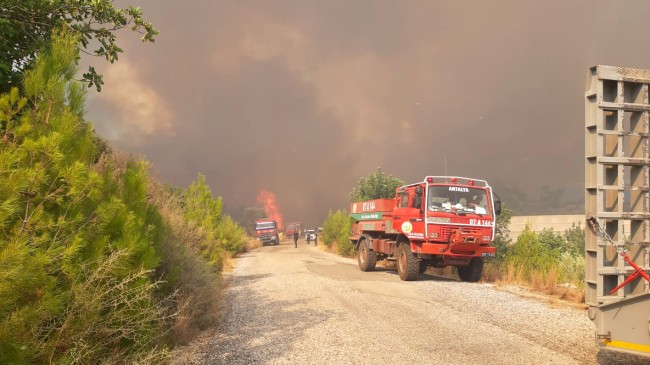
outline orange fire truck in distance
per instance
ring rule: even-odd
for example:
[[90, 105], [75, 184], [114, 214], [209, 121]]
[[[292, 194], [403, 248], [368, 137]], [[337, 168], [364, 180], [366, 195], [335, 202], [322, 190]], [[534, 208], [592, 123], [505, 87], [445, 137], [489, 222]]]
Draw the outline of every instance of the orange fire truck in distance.
[[422, 182], [406, 185], [398, 188], [394, 199], [379, 199], [352, 203], [350, 211], [354, 220], [350, 239], [359, 252], [358, 259], [359, 266], [362, 271], [374, 270], [378, 259], [396, 260], [399, 277], [403, 280], [414, 280], [430, 266], [441, 268], [448, 266], [456, 266], [461, 280], [469, 282], [476, 282], [480, 280], [483, 268], [483, 258], [495, 256], [496, 248], [490, 245], [494, 238], [496, 217], [500, 212], [500, 200], [495, 200], [491, 188], [486, 181], [462, 177], [428, 176]]

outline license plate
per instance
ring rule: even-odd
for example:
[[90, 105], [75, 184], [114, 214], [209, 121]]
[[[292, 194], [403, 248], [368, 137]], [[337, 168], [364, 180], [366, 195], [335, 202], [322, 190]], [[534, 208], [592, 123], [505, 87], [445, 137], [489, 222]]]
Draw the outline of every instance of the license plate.
[[495, 253], [491, 253], [485, 252], [481, 254], [483, 255], [481, 256], [486, 257], [495, 257]]

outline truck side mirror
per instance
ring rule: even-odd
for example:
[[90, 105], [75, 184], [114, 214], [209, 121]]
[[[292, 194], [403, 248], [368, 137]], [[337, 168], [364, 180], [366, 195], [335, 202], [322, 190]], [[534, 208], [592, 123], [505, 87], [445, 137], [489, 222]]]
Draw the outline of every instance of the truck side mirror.
[[421, 195], [417, 195], [417, 193], [413, 198], [413, 207], [416, 208], [421, 209]]
[[421, 186], [417, 186], [414, 190], [413, 202], [413, 206], [414, 208], [418, 208], [421, 212], [423, 211], [422, 207], [422, 203], [423, 189]]
[[496, 216], [501, 214], [501, 201], [499, 197], [495, 194], [493, 192], [494, 200], [494, 208]]

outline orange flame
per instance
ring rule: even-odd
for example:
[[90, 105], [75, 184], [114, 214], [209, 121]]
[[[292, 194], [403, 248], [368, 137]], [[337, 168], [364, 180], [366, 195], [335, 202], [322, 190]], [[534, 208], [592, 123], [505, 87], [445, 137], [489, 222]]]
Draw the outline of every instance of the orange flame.
[[261, 189], [257, 197], [257, 202], [262, 204], [264, 209], [270, 218], [276, 221], [280, 230], [283, 225], [283, 218], [280, 212], [276, 202], [276, 197], [274, 193]]

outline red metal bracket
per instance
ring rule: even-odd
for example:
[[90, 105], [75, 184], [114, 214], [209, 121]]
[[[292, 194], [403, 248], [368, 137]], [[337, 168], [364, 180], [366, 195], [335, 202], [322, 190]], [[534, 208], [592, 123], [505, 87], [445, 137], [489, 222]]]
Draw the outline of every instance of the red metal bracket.
[[640, 276], [649, 282], [650, 282], [650, 277], [644, 270], [634, 263], [634, 261], [624, 252], [620, 252], [620, 254], [626, 262], [632, 266], [635, 270], [631, 275], [620, 284], [612, 290], [610, 291], [610, 295], [614, 293], [618, 290], [631, 282], [635, 279]]

